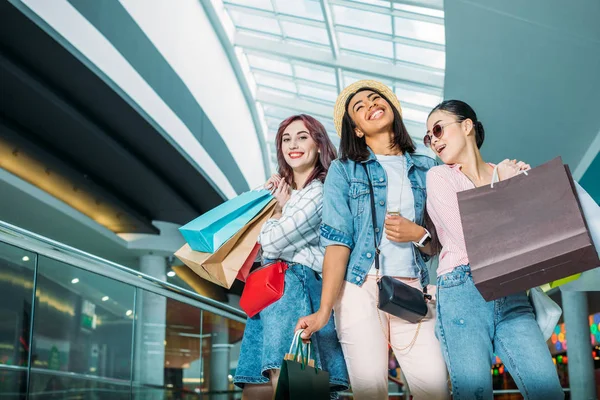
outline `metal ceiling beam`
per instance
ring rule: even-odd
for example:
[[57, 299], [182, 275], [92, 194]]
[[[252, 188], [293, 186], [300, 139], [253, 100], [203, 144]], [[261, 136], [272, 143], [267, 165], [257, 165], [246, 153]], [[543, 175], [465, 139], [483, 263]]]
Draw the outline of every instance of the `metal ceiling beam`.
[[388, 42], [399, 43], [419, 48], [429, 49], [444, 52], [445, 50], [445, 45], [437, 43], [431, 42], [400, 36], [360, 29], [360, 28], [341, 25], [336, 25], [335, 28], [337, 31], [354, 35], [363, 36]]
[[[328, 0], [321, 0], [321, 7], [326, 24], [329, 39], [334, 60], [338, 60], [340, 55], [339, 47], [334, 26], [332, 13], [330, 5]], [[335, 70], [337, 91], [339, 94], [345, 86], [344, 84], [342, 72], [341, 68], [336, 68]]]
[[392, 66], [387, 62], [378, 61], [357, 55], [341, 54], [337, 60], [329, 53], [322, 51], [317, 51], [306, 47], [288, 44], [266, 39], [259, 39], [250, 35], [238, 32], [234, 38], [234, 45], [239, 46], [249, 51], [253, 50], [260, 53], [273, 54], [288, 59], [298, 60], [323, 66], [366, 75], [404, 82], [414, 83], [440, 91], [444, 86], [444, 73], [423, 68], [411, 64], [398, 62], [397, 66]]
[[[369, 4], [348, 0], [328, 0], [331, 5], [337, 5], [359, 10], [387, 15], [424, 22], [432, 23], [440, 25], [444, 25], [444, 20], [443, 18], [400, 10], [396, 9], [392, 10], [388, 7]], [[408, 1], [404, 2], [396, 1], [393, 3], [410, 5], [428, 8], [436, 9], [438, 8], [431, 7], [421, 4], [417, 4], [417, 1]], [[443, 10], [442, 6], [439, 10]], [[409, 4], [414, 2], [415, 4]]]
[[274, 78], [281, 79], [308, 85], [322, 89], [327, 90], [335, 90], [336, 86], [334, 85], [307, 79], [296, 77], [298, 76], [293, 77], [288, 75], [266, 70], [259, 68], [254, 67], [250, 67], [250, 69], [254, 74], [263, 75]]
[[325, 22], [304, 17], [299, 17], [294, 15], [266, 10], [244, 5], [236, 4], [227, 2], [223, 2], [227, 10], [240, 12], [276, 20], [286, 21], [304, 25], [316, 27], [324, 29], [326, 28]]
[[252, 118], [259, 144], [261, 149], [262, 161], [266, 176], [270, 176], [271, 172], [271, 166], [269, 160], [269, 156], [265, 139], [265, 134], [257, 108], [256, 104], [244, 72], [236, 55], [234, 47], [229, 38], [227, 33], [224, 28], [220, 18], [213, 6], [211, 0], [199, 0], [222, 46], [228, 58], [246, 102]]
[[302, 112], [317, 117], [317, 116], [331, 119], [333, 115], [333, 106], [328, 106], [312, 101], [299, 98], [289, 98], [285, 96], [278, 96], [258, 89], [256, 93], [256, 100], [261, 102], [261, 103], [293, 110], [297, 112]]

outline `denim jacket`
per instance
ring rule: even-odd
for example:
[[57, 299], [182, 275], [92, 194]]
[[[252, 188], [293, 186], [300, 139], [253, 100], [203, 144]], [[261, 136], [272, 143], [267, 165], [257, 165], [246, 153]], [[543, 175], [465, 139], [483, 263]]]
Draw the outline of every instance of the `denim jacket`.
[[[370, 150], [370, 157], [365, 162], [335, 160], [330, 166], [324, 186], [323, 217], [320, 229], [322, 243], [325, 247], [331, 245], [342, 245], [348, 247], [351, 251], [345, 277], [346, 281], [362, 286], [373, 263], [375, 254], [368, 179], [361, 163], [366, 163], [373, 186], [376, 206], [378, 243], [381, 242], [386, 211], [387, 193], [387, 176], [385, 170], [377, 160], [375, 154]], [[436, 164], [435, 160], [427, 156], [405, 153], [408, 175], [414, 196], [415, 222], [423, 226], [424, 213], [426, 202], [426, 175], [428, 170]], [[421, 284], [425, 287], [429, 282], [429, 273], [425, 262], [429, 258], [413, 246], [415, 263], [419, 271]]]

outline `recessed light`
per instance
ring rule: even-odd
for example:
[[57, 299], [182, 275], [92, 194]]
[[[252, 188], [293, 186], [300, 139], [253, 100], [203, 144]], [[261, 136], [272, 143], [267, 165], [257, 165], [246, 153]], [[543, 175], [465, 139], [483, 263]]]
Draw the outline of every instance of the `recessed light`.
[[168, 277], [173, 277], [177, 274], [173, 271], [169, 271], [167, 274]]
[[26, 262], [30, 260], [31, 259], [27, 256], [24, 256], [22, 259], [22, 261]]
[[79, 282], [79, 279], [77, 278], [75, 278], [70, 281], [72, 282], [70, 283], [75, 284]]
[[126, 315], [127, 316], [131, 316], [133, 312], [131, 311], [133, 310], [127, 310]]
[[108, 300], [109, 300], [109, 296], [105, 296], [103, 297], [102, 298], [103, 303], [104, 302]]

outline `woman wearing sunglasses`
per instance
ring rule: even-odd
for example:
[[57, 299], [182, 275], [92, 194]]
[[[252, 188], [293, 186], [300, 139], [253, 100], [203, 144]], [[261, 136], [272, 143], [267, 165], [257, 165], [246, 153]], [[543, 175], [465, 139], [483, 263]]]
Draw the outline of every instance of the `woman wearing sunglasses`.
[[364, 80], [350, 85], [338, 97], [334, 110], [334, 120], [337, 132], [341, 137], [340, 158], [331, 164], [324, 188], [321, 239], [326, 248], [323, 270], [323, 288], [319, 312], [298, 320], [297, 329], [304, 329], [304, 339], [325, 326], [334, 308], [335, 325], [347, 365], [354, 399], [388, 399], [388, 349], [392, 347], [415, 400], [449, 399], [447, 371], [435, 333], [435, 301], [424, 304], [426, 316], [420, 322], [414, 323], [378, 309], [378, 275], [392, 278], [420, 291], [428, 286], [429, 276], [422, 252], [430, 237], [423, 225], [425, 201], [425, 173], [436, 163], [431, 157], [415, 154], [415, 146], [402, 121], [400, 104], [395, 94], [381, 82]]
[[[447, 100], [435, 107], [427, 119], [427, 133], [423, 140], [445, 164], [431, 169], [427, 175], [427, 211], [435, 227], [431, 229], [434, 251], [441, 248], [437, 273], [437, 318], [436, 333], [440, 341], [450, 375], [454, 399], [493, 399], [491, 367], [493, 354], [498, 355], [515, 381], [525, 399], [563, 399], [564, 395], [548, 347], [536, 322], [531, 305], [525, 292], [486, 302], [476, 288], [472, 280], [458, 205], [457, 192], [491, 184], [494, 166], [484, 161], [479, 150], [484, 140], [484, 128], [473, 109], [463, 101]], [[529, 168], [527, 164], [513, 160], [505, 160], [497, 166], [500, 180], [508, 179]]]

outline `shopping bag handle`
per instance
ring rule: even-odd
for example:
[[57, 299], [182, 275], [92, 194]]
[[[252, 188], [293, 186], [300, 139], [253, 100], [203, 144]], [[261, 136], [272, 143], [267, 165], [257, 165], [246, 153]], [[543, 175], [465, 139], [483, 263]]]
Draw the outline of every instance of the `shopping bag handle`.
[[[498, 168], [499, 164], [494, 167], [491, 184], [491, 188], [494, 188], [494, 184], [500, 182], [499, 174], [498, 172]], [[523, 174], [528, 175], [528, 173], [526, 170], [522, 170], [517, 173], [519, 174]]]
[[[312, 359], [311, 356], [314, 351], [312, 341], [309, 341], [307, 345], [307, 355], [308, 356], [304, 357], [304, 344], [301, 338], [301, 335], [304, 330], [300, 329], [295, 332], [288, 354], [293, 354], [295, 362], [298, 358], [298, 355], [300, 355], [300, 359], [301, 369], [305, 369], [306, 367]], [[316, 365], [316, 360], [313, 360], [315, 365], [315, 372], [318, 373], [318, 369]]]

